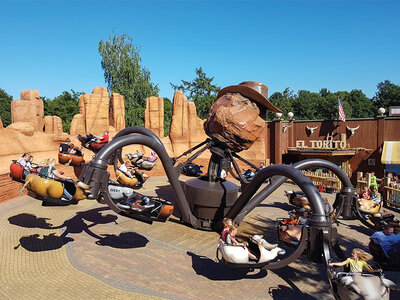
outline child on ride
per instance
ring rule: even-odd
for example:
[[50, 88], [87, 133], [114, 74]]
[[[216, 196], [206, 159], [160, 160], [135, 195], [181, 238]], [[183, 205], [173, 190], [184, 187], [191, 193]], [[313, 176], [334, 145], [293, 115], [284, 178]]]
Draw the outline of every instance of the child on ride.
[[383, 270], [379, 269], [375, 270], [370, 267], [366, 261], [372, 260], [373, 259], [372, 255], [358, 248], [354, 248], [352, 251], [352, 258], [347, 258], [344, 262], [329, 263], [328, 266], [349, 266], [351, 272], [357, 273], [361, 273], [364, 269], [371, 273], [380, 272]]
[[223, 221], [223, 225], [224, 227], [221, 233], [221, 239], [225, 242], [226, 242], [226, 238], [228, 233], [229, 233], [229, 229], [231, 225], [232, 226], [233, 222], [232, 224], [232, 219], [228, 218], [224, 218]]
[[370, 199], [370, 195], [369, 190], [367, 186], [365, 186], [361, 195], [361, 198], [364, 199]]
[[[236, 239], [236, 235], [238, 228], [236, 225], [232, 225], [229, 227], [229, 231], [226, 237], [226, 243], [229, 245], [240, 245], [247, 249], [247, 247], [245, 243], [239, 243]], [[257, 260], [257, 257], [249, 251], [248, 252], [249, 258], [253, 260]]]

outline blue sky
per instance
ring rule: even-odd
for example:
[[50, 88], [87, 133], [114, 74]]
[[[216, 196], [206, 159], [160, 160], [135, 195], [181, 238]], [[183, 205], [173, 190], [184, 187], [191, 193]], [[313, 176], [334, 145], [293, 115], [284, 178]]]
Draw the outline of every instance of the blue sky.
[[214, 83], [222, 87], [248, 80], [261, 81], [269, 87], [269, 94], [289, 88], [296, 92], [300, 89], [318, 92], [322, 88], [327, 88], [331, 91], [361, 89], [369, 98], [374, 95], [379, 82], [387, 79], [400, 85], [400, 1], [256, 1], [220, 0], [142, 1], [138, 0], [112, 1], [77, 0], [67, 1], [44, 1], [0, 0], [0, 87], [18, 100], [22, 90], [39, 90], [40, 95], [52, 98], [67, 90], [72, 90], [91, 93], [95, 86], [106, 86], [98, 52], [98, 42], [114, 32], [129, 34], [140, 48], [143, 65], [150, 70], [152, 81], [160, 86], [160, 96], [172, 99], [173, 93], [169, 83], [180, 83], [180, 79], [191, 80], [195, 77], [195, 68], [201, 66], [208, 76], [214, 77]]

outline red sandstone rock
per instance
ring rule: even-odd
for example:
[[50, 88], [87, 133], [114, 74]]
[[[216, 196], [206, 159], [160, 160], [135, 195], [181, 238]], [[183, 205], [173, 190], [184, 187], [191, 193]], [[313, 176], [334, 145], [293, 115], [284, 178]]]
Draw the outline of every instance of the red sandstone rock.
[[[121, 95], [117, 93], [113, 93], [110, 102], [110, 112], [109, 114], [110, 126], [114, 128], [116, 132], [118, 132], [125, 128], [125, 112], [124, 97]], [[112, 129], [110, 127], [110, 133], [114, 135], [116, 135], [111, 133]]]
[[230, 149], [237, 152], [244, 150], [249, 149], [252, 145], [261, 135], [264, 130], [265, 125], [265, 121], [259, 116], [260, 112], [256, 104], [252, 102], [238, 93], [229, 93], [222, 96], [212, 105], [208, 118], [204, 124], [205, 133], [212, 138], [217, 140]]
[[13, 100], [11, 103], [11, 113], [12, 123], [21, 122], [25, 122], [30, 123], [33, 127], [35, 131], [42, 131], [44, 123], [43, 119], [44, 115], [44, 105], [42, 99], [40, 99], [39, 92], [31, 90], [25, 90], [21, 92], [21, 99]]

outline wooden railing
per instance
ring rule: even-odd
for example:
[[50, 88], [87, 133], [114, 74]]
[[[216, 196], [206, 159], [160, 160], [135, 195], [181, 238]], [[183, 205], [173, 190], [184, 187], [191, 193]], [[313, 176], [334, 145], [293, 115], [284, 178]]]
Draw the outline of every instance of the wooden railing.
[[[340, 180], [330, 171], [328, 173], [318, 172], [314, 172], [307, 170], [302, 170], [302, 171], [313, 183], [316, 187], [322, 186], [323, 187], [325, 191], [338, 192], [341, 190], [342, 185]], [[289, 182], [291, 182], [290, 179]]]

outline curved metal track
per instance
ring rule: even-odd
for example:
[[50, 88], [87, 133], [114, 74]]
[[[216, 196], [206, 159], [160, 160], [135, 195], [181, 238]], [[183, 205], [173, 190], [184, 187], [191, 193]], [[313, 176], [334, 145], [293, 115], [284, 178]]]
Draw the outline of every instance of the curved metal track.
[[[255, 197], [254, 194], [253, 189], [248, 189], [253, 185], [253, 181], [258, 181], [262, 180], [261, 175], [264, 169], [256, 173], [256, 175], [252, 181], [244, 190], [238, 199], [228, 212], [226, 217], [236, 220], [234, 221], [240, 223], [248, 213], [260, 204], [265, 199], [269, 196], [280, 186], [287, 180], [287, 177], [282, 176], [276, 179], [259, 192]], [[330, 170], [336, 174], [341, 181], [343, 185], [341, 192], [345, 197], [352, 197], [354, 194], [354, 188], [346, 174], [336, 165], [332, 162], [320, 159], [309, 159], [295, 163], [292, 167], [299, 170], [303, 170], [312, 167], [322, 167]], [[345, 201], [341, 201], [340, 205], [344, 205]]]

